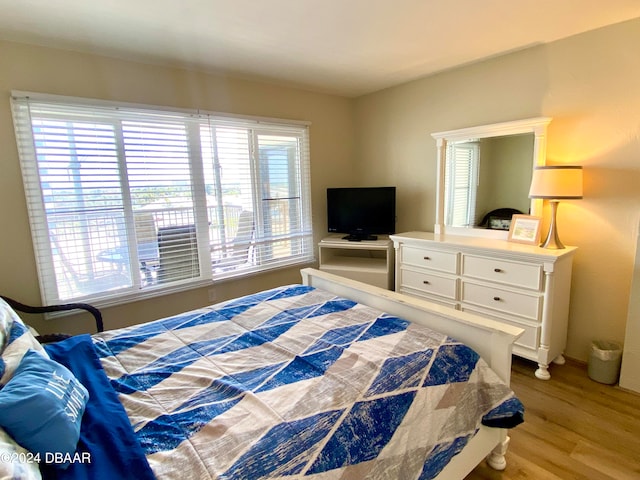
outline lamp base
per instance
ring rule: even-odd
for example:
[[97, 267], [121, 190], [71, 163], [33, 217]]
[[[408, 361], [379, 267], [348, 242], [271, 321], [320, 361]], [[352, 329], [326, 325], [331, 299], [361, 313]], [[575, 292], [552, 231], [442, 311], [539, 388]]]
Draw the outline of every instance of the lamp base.
[[552, 209], [552, 213], [551, 222], [548, 234], [544, 242], [540, 246], [547, 249], [562, 249], [566, 248], [560, 240], [558, 235], [556, 218], [559, 201], [557, 200], [551, 200], [550, 202]]

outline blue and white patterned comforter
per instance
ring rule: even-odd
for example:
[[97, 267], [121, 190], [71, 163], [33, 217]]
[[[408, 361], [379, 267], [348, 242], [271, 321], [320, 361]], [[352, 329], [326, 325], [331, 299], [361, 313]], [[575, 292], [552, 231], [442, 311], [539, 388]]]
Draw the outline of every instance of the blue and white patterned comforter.
[[450, 338], [420, 326], [314, 288], [294, 284], [162, 320], [92, 336], [100, 360], [127, 413], [155, 475], [161, 478], [290, 479], [370, 478], [389, 479], [433, 478], [466, 443], [484, 421], [512, 426], [522, 421], [523, 408], [511, 391], [474, 351]]

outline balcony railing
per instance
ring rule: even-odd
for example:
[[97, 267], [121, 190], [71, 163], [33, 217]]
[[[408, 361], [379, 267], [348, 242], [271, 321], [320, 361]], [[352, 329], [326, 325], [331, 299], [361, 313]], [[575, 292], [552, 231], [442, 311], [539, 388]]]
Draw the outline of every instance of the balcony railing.
[[[52, 247], [51, 253], [59, 291], [59, 297], [63, 299], [110, 290], [136, 286], [143, 287], [157, 282], [157, 270], [159, 259], [158, 232], [175, 227], [195, 226], [194, 208], [189, 207], [145, 208], [134, 212], [135, 241], [140, 269], [139, 279], [132, 275], [124, 213], [120, 210], [100, 210], [89, 212], [49, 215], [49, 234]], [[238, 205], [225, 205], [220, 215], [216, 206], [207, 207], [209, 244], [225, 247], [235, 237], [242, 207]], [[221, 216], [224, 223], [219, 222]]]
[[[202, 232], [195, 233], [196, 218], [192, 207], [148, 207], [134, 211], [133, 236], [130, 240], [127, 230], [124, 212], [120, 209], [48, 214], [51, 255], [60, 300], [120, 289], [140, 289], [163, 283], [199, 277]], [[224, 205], [221, 211], [215, 206], [207, 207], [207, 230], [211, 265], [214, 275], [228, 275], [230, 271], [249, 268], [258, 263], [273, 263], [297, 253], [299, 244], [299, 234], [292, 234], [289, 205], [287, 201], [271, 202], [265, 214], [269, 216], [267, 238], [256, 243], [255, 233], [257, 226], [252, 212], [239, 205]], [[164, 253], [165, 266], [160, 266]], [[131, 268], [136, 260], [139, 268]], [[160, 236], [164, 239], [164, 247], [160, 243]]]

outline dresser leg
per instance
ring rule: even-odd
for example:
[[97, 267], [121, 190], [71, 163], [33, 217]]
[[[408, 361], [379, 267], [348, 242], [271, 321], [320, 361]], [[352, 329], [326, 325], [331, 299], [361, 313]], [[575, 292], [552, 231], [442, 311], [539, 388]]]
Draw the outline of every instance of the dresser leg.
[[510, 439], [507, 435], [504, 440], [498, 444], [490, 454], [486, 458], [487, 464], [495, 470], [503, 471], [506, 467], [506, 459], [505, 457]]
[[564, 365], [566, 362], [565, 357], [561, 354], [557, 356], [552, 362], [557, 365]]
[[539, 379], [544, 380], [548, 380], [552, 377], [551, 376], [548, 370], [548, 364], [544, 364], [538, 363], [538, 367], [539, 367], [535, 372], [535, 376]]

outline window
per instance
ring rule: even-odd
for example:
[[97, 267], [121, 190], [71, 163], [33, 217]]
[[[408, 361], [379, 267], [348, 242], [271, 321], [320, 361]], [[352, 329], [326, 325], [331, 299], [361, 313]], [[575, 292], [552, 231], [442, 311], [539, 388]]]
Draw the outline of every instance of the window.
[[309, 172], [308, 125], [274, 120], [236, 118], [212, 114], [165, 110], [62, 97], [14, 93], [11, 102], [43, 299], [47, 304], [82, 300], [107, 304], [197, 285], [214, 280], [313, 260]]
[[449, 151], [447, 155], [446, 176], [445, 183], [446, 187], [445, 192], [446, 199], [445, 224], [459, 227], [474, 226], [476, 218], [474, 218], [477, 193], [480, 149], [478, 143], [465, 141], [461, 143], [452, 142], [448, 146]]

